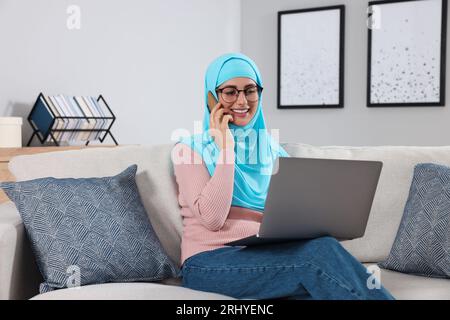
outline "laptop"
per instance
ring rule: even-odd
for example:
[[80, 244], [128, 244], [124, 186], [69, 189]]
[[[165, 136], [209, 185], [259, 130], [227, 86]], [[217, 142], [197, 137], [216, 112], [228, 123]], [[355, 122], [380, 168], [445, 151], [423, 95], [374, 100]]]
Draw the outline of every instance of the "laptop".
[[382, 167], [382, 161], [347, 160], [306, 158], [280, 157], [274, 168], [269, 187], [262, 220], [258, 234], [231, 242], [227, 243], [228, 246], [250, 246], [316, 238], [324, 236], [332, 236], [339, 240], [349, 240], [362, 237], [364, 235], [372, 204]]

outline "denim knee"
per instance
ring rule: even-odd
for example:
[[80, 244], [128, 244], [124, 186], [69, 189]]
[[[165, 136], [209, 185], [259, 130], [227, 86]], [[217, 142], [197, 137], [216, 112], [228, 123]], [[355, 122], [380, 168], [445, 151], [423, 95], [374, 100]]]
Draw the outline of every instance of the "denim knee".
[[315, 245], [317, 245], [322, 246], [326, 248], [340, 248], [341, 246], [340, 242], [335, 238], [330, 236], [326, 236], [318, 238], [311, 240]]
[[322, 237], [310, 240], [308, 251], [315, 256], [318, 253], [330, 257], [343, 258], [349, 256], [349, 254], [346, 250], [336, 238], [328, 236]]

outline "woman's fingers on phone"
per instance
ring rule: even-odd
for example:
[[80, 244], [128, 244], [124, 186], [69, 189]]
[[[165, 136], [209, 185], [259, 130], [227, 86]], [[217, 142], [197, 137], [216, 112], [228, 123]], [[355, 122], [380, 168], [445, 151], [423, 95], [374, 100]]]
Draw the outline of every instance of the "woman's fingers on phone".
[[214, 117], [214, 113], [220, 108], [221, 104], [219, 101], [213, 108], [211, 111], [211, 116]]
[[232, 116], [229, 114], [224, 114], [222, 118], [218, 121], [218, 127], [223, 129], [224, 128], [228, 128], [228, 125], [229, 121], [232, 121]]
[[216, 123], [220, 125], [221, 120], [225, 111], [225, 109], [221, 108], [217, 110], [216, 110], [214, 114], [214, 119]]
[[210, 121], [211, 119], [212, 124], [215, 124], [217, 120], [216, 119], [216, 113], [219, 109], [220, 111], [220, 104], [221, 106], [220, 102], [217, 104], [216, 105], [211, 112], [210, 117]]
[[223, 119], [223, 123], [226, 124], [227, 124], [231, 121], [233, 121], [233, 119], [232, 115], [231, 115], [228, 114], [224, 115]]

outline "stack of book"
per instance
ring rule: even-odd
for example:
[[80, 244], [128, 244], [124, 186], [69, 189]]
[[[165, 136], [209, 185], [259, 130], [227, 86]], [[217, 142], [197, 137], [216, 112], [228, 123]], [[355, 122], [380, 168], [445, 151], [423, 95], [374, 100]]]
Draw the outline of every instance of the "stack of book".
[[40, 94], [29, 118], [38, 129], [42, 140], [50, 141], [52, 139], [49, 133], [51, 132], [57, 141], [92, 141], [97, 140], [106, 132], [114, 118], [104, 100], [88, 96], [72, 96], [64, 95], [46, 96]]

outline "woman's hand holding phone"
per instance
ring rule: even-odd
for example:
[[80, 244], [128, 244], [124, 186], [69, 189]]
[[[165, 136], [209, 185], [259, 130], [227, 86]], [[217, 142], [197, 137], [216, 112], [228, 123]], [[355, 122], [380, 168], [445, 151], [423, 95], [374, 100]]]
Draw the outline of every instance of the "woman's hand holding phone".
[[214, 129], [210, 133], [220, 150], [225, 149], [229, 149], [234, 150], [234, 139], [228, 125], [229, 121], [233, 121], [232, 115], [225, 113], [225, 110], [222, 104], [219, 101], [212, 109], [210, 115], [210, 129]]

